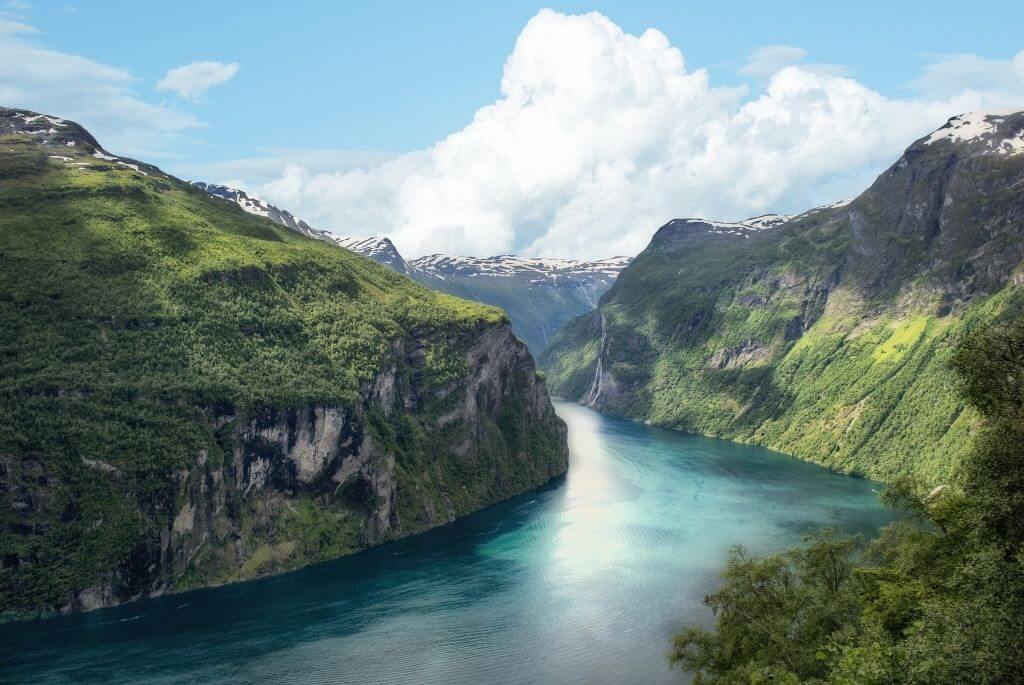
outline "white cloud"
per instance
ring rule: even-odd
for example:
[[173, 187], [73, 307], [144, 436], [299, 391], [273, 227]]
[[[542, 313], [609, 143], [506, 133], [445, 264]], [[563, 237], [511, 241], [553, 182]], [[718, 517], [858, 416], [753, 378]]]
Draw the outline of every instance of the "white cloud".
[[1020, 94], [1024, 91], [1024, 49], [1009, 60], [999, 60], [987, 59], [974, 54], [959, 54], [943, 55], [927, 66], [920, 77], [912, 82], [913, 86], [929, 97], [949, 97], [963, 92], [980, 90], [990, 93], [999, 93], [1001, 97], [1009, 99], [1017, 98], [1017, 104], [1024, 105]]
[[747, 61], [738, 70], [740, 74], [761, 78], [768, 78], [785, 67], [796, 64], [804, 60], [809, 54], [807, 50], [796, 47], [784, 45], [769, 45], [754, 50], [748, 57]]
[[[859, 192], [912, 141], [960, 112], [1024, 102], [1024, 88], [963, 87], [959, 92], [904, 100], [888, 98], [852, 79], [806, 66], [784, 66], [770, 76], [762, 92], [750, 96], [746, 88], [713, 87], [705, 70], [687, 70], [682, 53], [655, 29], [633, 37], [599, 13], [570, 17], [545, 9], [527, 23], [505, 65], [499, 100], [478, 110], [468, 126], [430, 147], [372, 167], [341, 172], [317, 172], [299, 165], [289, 166], [280, 177], [255, 189], [263, 196], [323, 228], [354, 235], [387, 234], [409, 257], [431, 252], [494, 254], [514, 251], [528, 254], [579, 257], [637, 253], [661, 223], [679, 215], [737, 219], [768, 211], [793, 212]], [[1017, 60], [998, 63], [1001, 68], [1018, 68]]]
[[212, 162], [191, 162], [184, 160], [174, 163], [174, 172], [189, 178], [239, 187], [252, 188], [282, 177], [289, 167], [298, 166], [310, 173], [341, 172], [379, 165], [398, 157], [396, 153], [365, 150], [337, 149], [269, 148], [261, 151], [262, 155]]
[[121, 154], [140, 156], [158, 155], [185, 130], [203, 125], [193, 115], [171, 108], [148, 103], [138, 98], [132, 88], [135, 79], [125, 70], [72, 54], [56, 51], [30, 42], [37, 32], [34, 27], [20, 22], [0, 18], [0, 103], [7, 106], [55, 114], [78, 122], [90, 129], [107, 148]]
[[237, 62], [227, 63], [212, 61], [197, 61], [189, 64], [169, 69], [166, 73], [156, 84], [155, 89], [159, 91], [170, 91], [190, 100], [197, 101], [212, 87], [225, 83], [235, 76], [241, 67]]
[[0, 16], [0, 37], [18, 34], [28, 34], [37, 33], [37, 29], [16, 19]]

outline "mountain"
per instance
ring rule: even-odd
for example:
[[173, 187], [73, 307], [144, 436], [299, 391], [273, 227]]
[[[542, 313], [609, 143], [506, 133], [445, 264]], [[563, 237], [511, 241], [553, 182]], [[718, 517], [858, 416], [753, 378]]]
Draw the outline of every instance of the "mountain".
[[[217, 197], [236, 203], [246, 211], [265, 217], [308, 236], [334, 243], [371, 259], [432, 288], [449, 294], [503, 308], [508, 314], [514, 331], [536, 354], [544, 349], [555, 332], [570, 319], [594, 309], [598, 300], [632, 258], [618, 257], [593, 261], [583, 261], [549, 258], [526, 258], [508, 255], [485, 258], [433, 255], [406, 261], [387, 237], [356, 238], [339, 236], [311, 227], [288, 212], [248, 195], [244, 191], [195, 181], [194, 185]], [[785, 219], [774, 214], [749, 220], [755, 228], [771, 225]]]
[[593, 261], [541, 258], [527, 258], [509, 255], [485, 258], [431, 255], [409, 261], [409, 273], [412, 278], [430, 287], [461, 297], [500, 307], [509, 314], [514, 332], [535, 352], [542, 351], [556, 331], [574, 317], [593, 310], [602, 294], [611, 286], [618, 274], [630, 261], [630, 257], [617, 257]]
[[399, 273], [409, 276], [415, 277], [411, 269], [390, 239], [382, 237], [359, 238], [331, 236], [331, 240], [342, 247], [362, 255]]
[[429, 290], [360, 256], [244, 211], [235, 198], [218, 199], [147, 164], [109, 154], [88, 132], [70, 121], [20, 110], [0, 109], [0, 424], [0, 619], [91, 609], [152, 595], [261, 576], [348, 553], [433, 527], [551, 480], [567, 468], [566, 436], [528, 352], [499, 310]]
[[553, 392], [613, 414], [668, 427], [761, 444], [839, 469], [887, 480], [906, 473], [937, 484], [954, 476], [974, 432], [977, 414], [960, 399], [949, 364], [953, 342], [967, 329], [1021, 298], [1024, 275], [1024, 112], [963, 114], [914, 144], [859, 197], [764, 226], [677, 219], [659, 228], [648, 247], [625, 269], [594, 312], [575, 319], [558, 334], [540, 360]]
[[363, 239], [337, 236], [327, 231], [315, 229], [301, 219], [261, 199], [253, 197], [241, 190], [222, 185], [193, 181], [192, 185], [213, 196], [236, 204], [248, 213], [267, 218], [276, 223], [306, 236], [333, 243], [369, 258], [399, 273], [409, 275], [409, 271], [404, 259], [389, 239], [385, 237], [374, 237]]
[[280, 225], [284, 226], [309, 237], [328, 240], [332, 239], [331, 234], [313, 228], [287, 211], [278, 208], [263, 200], [251, 196], [241, 190], [222, 185], [209, 184], [195, 180], [192, 185], [206, 192], [212, 196], [234, 203], [250, 214], [267, 218]]

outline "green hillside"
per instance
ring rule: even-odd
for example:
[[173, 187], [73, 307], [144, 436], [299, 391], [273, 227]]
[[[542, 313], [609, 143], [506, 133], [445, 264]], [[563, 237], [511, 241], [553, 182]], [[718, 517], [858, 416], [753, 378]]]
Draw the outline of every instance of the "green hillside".
[[980, 418], [975, 443], [960, 466], [962, 488], [936, 487], [925, 495], [912, 479], [901, 479], [884, 489], [882, 500], [905, 514], [868, 543], [830, 529], [810, 535], [802, 547], [760, 559], [739, 547], [731, 551], [718, 588], [704, 599], [716, 616], [714, 628], [690, 626], [674, 637], [668, 662], [690, 671], [698, 683], [776, 682], [781, 683], [1018, 683], [1024, 654], [1019, 620], [1024, 613], [1024, 464], [1020, 452], [1024, 437], [1024, 320], [1020, 307], [1009, 307], [998, 317], [980, 322], [959, 341], [951, 362], [958, 375], [958, 389]]
[[774, 228], [761, 230], [697, 220], [676, 220], [661, 228], [648, 247], [621, 275], [594, 313], [572, 321], [556, 338], [540, 360], [554, 394], [579, 400], [601, 410], [660, 425], [764, 445], [836, 468], [888, 480], [905, 473], [941, 483], [952, 476], [969, 448], [978, 415], [956, 394], [949, 361], [953, 344], [978, 317], [992, 315], [1021, 294], [1018, 266], [1024, 261], [1024, 155], [1003, 152], [993, 140], [1020, 135], [1024, 113], [993, 121], [993, 134], [976, 140], [917, 142], [872, 187], [850, 204], [815, 209]]
[[430, 527], [548, 481], [566, 468], [564, 427], [554, 414], [528, 353], [514, 338], [501, 311], [433, 292], [371, 261], [249, 215], [147, 165], [107, 155], [79, 126], [52, 117], [41, 123], [13, 110], [0, 110], [0, 421], [0, 610], [16, 615], [86, 609], [149, 594], [260, 575], [298, 566]]

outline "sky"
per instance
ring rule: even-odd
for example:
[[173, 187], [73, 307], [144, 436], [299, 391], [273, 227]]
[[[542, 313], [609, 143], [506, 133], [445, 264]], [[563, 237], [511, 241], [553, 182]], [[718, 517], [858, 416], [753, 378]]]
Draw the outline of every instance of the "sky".
[[858, 194], [913, 141], [962, 111], [1024, 108], [1024, 3], [993, 0], [978, 7], [961, 2], [581, 2], [147, 3], [0, 0], [0, 104], [69, 117], [90, 129], [110, 152], [150, 161], [183, 178], [233, 184], [287, 209], [316, 226], [343, 235], [389, 235], [407, 258], [437, 252], [480, 255], [508, 253], [584, 258], [638, 253], [661, 223], [690, 215], [731, 221], [767, 212], [792, 213]]

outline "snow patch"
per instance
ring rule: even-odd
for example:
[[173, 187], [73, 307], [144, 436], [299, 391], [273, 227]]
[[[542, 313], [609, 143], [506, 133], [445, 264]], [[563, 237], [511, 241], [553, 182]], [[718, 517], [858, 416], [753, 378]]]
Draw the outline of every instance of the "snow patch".
[[124, 162], [120, 160], [117, 160], [117, 164], [128, 168], [143, 175], [148, 175], [147, 173], [139, 169], [138, 165]]
[[971, 112], [950, 118], [944, 126], [935, 131], [924, 141], [924, 145], [930, 145], [942, 141], [956, 143], [987, 139], [988, 147], [999, 153], [1013, 154], [1024, 151], [1024, 127], [1000, 138], [997, 134], [1006, 117], [1016, 114], [1019, 110], [1000, 110], [992, 112]]
[[[16, 118], [20, 118], [24, 120], [26, 124], [31, 124], [41, 119], [52, 126], [61, 127], [66, 127], [67, 123], [62, 118], [41, 114], [30, 116], [20, 113], [15, 115]], [[56, 133], [57, 131], [51, 128], [49, 132]]]
[[515, 255], [503, 255], [485, 258], [434, 254], [412, 260], [408, 263], [413, 269], [437, 278], [449, 276], [505, 278], [523, 277], [533, 284], [557, 284], [560, 280], [593, 277], [612, 280], [631, 261], [630, 257], [620, 256], [598, 260], [576, 260], [556, 258], [532, 258]]

